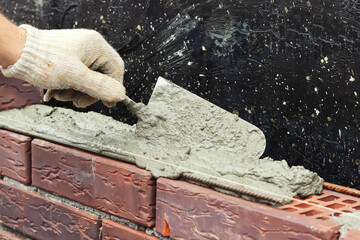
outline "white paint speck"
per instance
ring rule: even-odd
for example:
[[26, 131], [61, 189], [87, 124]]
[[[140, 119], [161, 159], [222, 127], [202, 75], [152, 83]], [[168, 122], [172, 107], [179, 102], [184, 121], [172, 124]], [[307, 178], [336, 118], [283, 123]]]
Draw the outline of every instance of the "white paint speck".
[[174, 53], [174, 54], [180, 57], [184, 56], [183, 55], [183, 54], [182, 50], [180, 50]]
[[319, 61], [324, 64], [325, 62], [327, 65], [328, 61], [328, 57], [327, 56], [325, 57], [324, 58]]
[[349, 81], [352, 82], [356, 81], [354, 80], [356, 79], [352, 76], [351, 75]]

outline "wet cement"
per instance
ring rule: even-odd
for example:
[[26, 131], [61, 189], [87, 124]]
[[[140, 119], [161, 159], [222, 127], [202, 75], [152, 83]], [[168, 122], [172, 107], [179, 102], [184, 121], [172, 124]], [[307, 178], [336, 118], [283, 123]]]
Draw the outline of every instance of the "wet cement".
[[275, 161], [270, 158], [259, 158], [265, 149], [265, 137], [259, 129], [243, 120], [215, 106], [208, 106], [200, 101], [197, 96], [181, 89], [174, 87], [170, 89], [157, 89], [151, 99], [148, 105], [132, 103], [128, 107], [138, 118], [138, 123], [132, 126], [116, 121], [111, 118], [94, 112], [82, 113], [68, 109], [51, 107], [43, 105], [35, 105], [22, 109], [16, 109], [0, 112], [0, 127], [57, 142], [133, 163], [140, 167], [148, 170], [156, 177], [179, 178], [184, 173], [191, 173], [206, 179], [226, 179], [225, 183], [229, 185], [238, 183], [251, 186], [291, 198], [296, 195], [306, 196], [321, 193], [323, 181], [317, 174], [299, 166], [289, 167], [286, 161]]

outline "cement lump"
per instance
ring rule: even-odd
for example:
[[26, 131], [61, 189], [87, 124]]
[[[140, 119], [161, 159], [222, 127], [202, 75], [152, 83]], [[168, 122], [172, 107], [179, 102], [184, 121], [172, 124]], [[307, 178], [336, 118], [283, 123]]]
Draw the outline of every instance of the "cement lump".
[[[180, 92], [175, 88], [173, 92], [158, 92], [147, 105], [133, 103], [128, 108], [138, 116], [138, 124], [131, 126], [94, 112], [81, 113], [68, 109], [51, 107], [43, 105], [33, 105], [23, 109], [16, 109], [0, 112], [0, 127], [68, 145], [134, 163], [140, 167], [149, 170], [155, 177], [180, 178], [182, 173], [192, 173], [205, 178], [225, 179], [232, 182], [248, 185], [290, 198], [296, 195], [307, 196], [313, 194], [319, 194], [322, 190], [323, 179], [316, 174], [299, 166], [289, 167], [286, 161], [275, 161], [270, 158], [259, 158], [263, 150], [264, 137], [256, 127], [234, 116], [224, 118], [216, 107], [211, 113], [202, 112], [203, 107], [194, 103], [195, 99], [184, 99], [184, 96], [179, 96]], [[189, 109], [194, 113], [194, 104], [199, 114], [188, 114]], [[173, 99], [166, 103], [160, 101], [165, 98]], [[243, 125], [244, 129], [239, 129], [237, 124]], [[219, 124], [226, 127], [218, 128]], [[290, 202], [285, 198], [285, 202]]]

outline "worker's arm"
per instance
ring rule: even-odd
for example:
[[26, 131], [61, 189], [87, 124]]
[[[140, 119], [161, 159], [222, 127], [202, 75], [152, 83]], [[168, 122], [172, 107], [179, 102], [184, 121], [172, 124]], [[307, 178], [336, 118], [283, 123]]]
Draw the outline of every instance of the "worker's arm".
[[5, 68], [15, 63], [21, 57], [22, 51], [24, 47], [26, 39], [26, 33], [25, 29], [21, 29], [17, 27], [17, 26], [13, 24], [2, 15], [0, 13], [0, 33], [1, 31], [0, 38], [0, 65]]
[[40, 30], [28, 25], [22, 25], [19, 27], [13, 24], [0, 14], [0, 64], [2, 73], [8, 77], [13, 77], [21, 79], [48, 90], [43, 99], [47, 101], [53, 97], [58, 100], [65, 101], [73, 101], [76, 106], [81, 107], [85, 107], [101, 99], [107, 106], [111, 106], [116, 102], [125, 100], [125, 89], [123, 85], [124, 63], [122, 59], [100, 34], [95, 31], [83, 29], [61, 30]]

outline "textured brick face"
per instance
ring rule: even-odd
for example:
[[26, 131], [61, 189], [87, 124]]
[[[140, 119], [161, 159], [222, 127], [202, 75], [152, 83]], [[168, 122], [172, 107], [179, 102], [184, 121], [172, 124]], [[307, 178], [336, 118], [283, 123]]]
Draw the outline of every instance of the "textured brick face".
[[324, 240], [329, 239], [334, 240], [338, 238], [338, 224], [330, 220], [324, 221], [318, 221], [264, 205], [255, 203], [227, 195], [182, 181], [177, 181], [161, 178], [157, 181], [157, 201], [156, 224], [156, 231], [164, 235], [170, 236], [175, 239], [200, 240], [204, 239], [224, 240], [241, 240], [239, 239], [256, 240], [302, 239], [320, 239]]
[[50, 240], [79, 239], [99, 239], [99, 234], [100, 222], [98, 218], [76, 209], [65, 205], [58, 202], [52, 201], [38, 194], [10, 185], [6, 182], [0, 181], [0, 219], [6, 226], [31, 237], [38, 239]]
[[42, 103], [43, 90], [28, 83], [22, 80], [17, 79], [13, 78], [5, 78], [0, 72], [0, 111], [15, 108], [21, 108], [33, 104]]
[[30, 154], [31, 146], [31, 138], [25, 136], [0, 129], [0, 174], [17, 180], [28, 185], [31, 181], [31, 152]]
[[110, 220], [108, 219], [104, 219], [102, 223], [102, 239], [105, 240], [159, 240], [159, 238], [152, 236], [147, 235], [145, 232], [138, 231]]
[[98, 156], [40, 140], [34, 140], [32, 144], [33, 172], [33, 185], [81, 203], [112, 214], [132, 221], [145, 226], [153, 226], [155, 221], [155, 191], [156, 193], [155, 181], [150, 173], [135, 166]]

